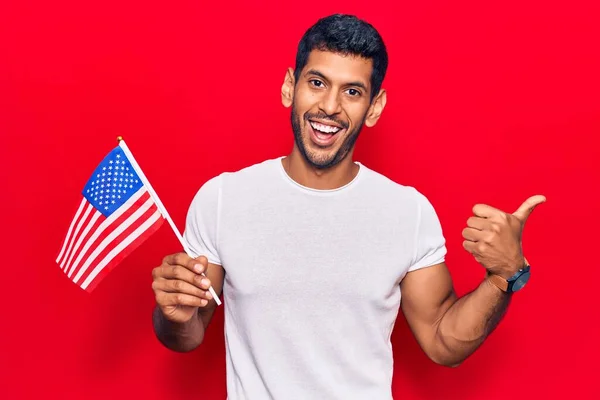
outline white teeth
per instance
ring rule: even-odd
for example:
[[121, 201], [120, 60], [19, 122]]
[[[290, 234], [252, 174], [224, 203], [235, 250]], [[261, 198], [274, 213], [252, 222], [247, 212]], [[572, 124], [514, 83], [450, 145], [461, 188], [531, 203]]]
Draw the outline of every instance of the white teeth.
[[313, 128], [313, 129], [317, 130], [321, 132], [330, 134], [333, 133], [337, 133], [340, 129], [339, 127], [335, 127], [314, 122], [311, 121], [310, 123]]

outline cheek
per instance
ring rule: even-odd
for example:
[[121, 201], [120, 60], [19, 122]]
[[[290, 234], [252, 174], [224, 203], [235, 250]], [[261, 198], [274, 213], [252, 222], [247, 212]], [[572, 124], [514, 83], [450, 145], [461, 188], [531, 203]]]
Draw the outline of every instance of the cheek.
[[350, 123], [353, 127], [361, 123], [366, 116], [369, 109], [369, 107], [362, 104], [351, 104], [344, 108], [348, 119]]
[[296, 105], [296, 110], [298, 114], [302, 117], [306, 112], [317, 112], [318, 108], [319, 98], [314, 92], [307, 90], [300, 89], [295, 92], [294, 102]]

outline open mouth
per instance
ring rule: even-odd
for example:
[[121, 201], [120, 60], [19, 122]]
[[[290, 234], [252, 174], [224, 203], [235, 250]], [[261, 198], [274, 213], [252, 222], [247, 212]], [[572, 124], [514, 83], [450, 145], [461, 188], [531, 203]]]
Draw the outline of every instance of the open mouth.
[[331, 145], [335, 140], [336, 134], [345, 129], [337, 125], [333, 124], [325, 124], [317, 121], [309, 120], [309, 124], [311, 128], [311, 137], [313, 141], [317, 144], [321, 146], [326, 146]]

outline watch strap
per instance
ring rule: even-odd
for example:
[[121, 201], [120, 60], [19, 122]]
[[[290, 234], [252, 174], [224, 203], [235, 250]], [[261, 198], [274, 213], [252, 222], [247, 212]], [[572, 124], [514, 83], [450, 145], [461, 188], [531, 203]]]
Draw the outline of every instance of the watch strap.
[[[505, 292], [508, 292], [509, 284], [508, 280], [498, 275], [492, 274], [488, 272], [490, 271], [486, 271], [486, 276], [489, 281], [500, 289]], [[526, 258], [525, 259], [525, 267], [521, 270], [520, 271], [529, 267], [530, 265]]]
[[492, 274], [488, 274], [488, 280], [493, 284], [503, 291], [506, 292], [508, 291], [508, 281], [505, 279], [498, 275]]

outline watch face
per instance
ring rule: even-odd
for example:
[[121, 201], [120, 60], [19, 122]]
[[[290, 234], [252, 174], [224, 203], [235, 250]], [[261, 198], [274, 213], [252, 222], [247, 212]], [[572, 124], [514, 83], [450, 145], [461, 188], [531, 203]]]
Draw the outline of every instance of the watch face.
[[529, 279], [531, 273], [527, 272], [522, 274], [514, 281], [512, 288], [513, 293], [514, 292], [519, 290], [523, 288]]

